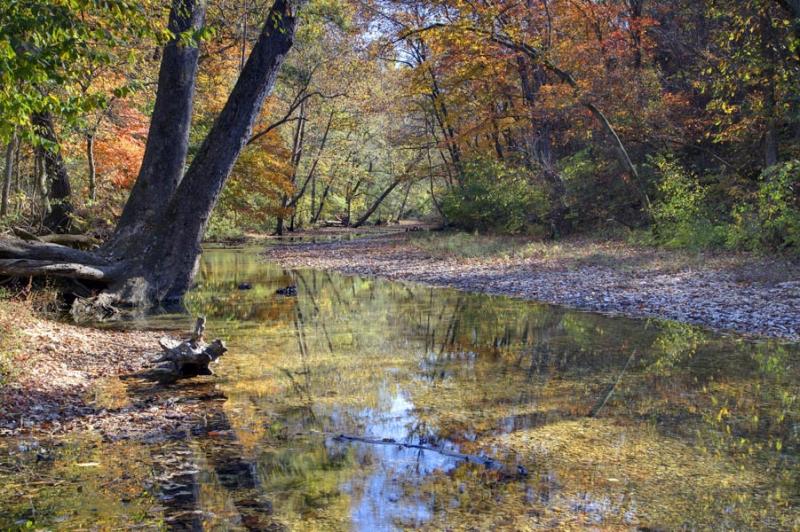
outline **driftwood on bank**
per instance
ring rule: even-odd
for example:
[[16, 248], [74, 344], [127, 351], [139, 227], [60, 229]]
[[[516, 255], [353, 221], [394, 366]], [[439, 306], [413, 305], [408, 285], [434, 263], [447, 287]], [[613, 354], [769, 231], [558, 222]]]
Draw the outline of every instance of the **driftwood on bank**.
[[166, 337], [162, 338], [159, 343], [163, 351], [160, 357], [153, 361], [157, 366], [147, 372], [147, 376], [162, 382], [174, 382], [180, 379], [189, 378], [202, 375], [213, 375], [209, 365], [221, 357], [228, 350], [222, 340], [217, 339], [210, 343], [206, 343], [203, 338], [206, 321], [205, 317], [199, 317], [196, 322], [195, 328], [188, 339], [182, 340]]

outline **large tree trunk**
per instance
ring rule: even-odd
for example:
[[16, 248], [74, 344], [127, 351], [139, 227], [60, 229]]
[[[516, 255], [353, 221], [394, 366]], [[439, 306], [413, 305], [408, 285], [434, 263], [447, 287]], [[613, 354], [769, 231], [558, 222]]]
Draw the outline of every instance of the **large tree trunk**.
[[60, 233], [66, 232], [71, 228], [73, 208], [70, 202], [71, 188], [68, 172], [62, 156], [52, 117], [49, 113], [41, 113], [33, 116], [32, 122], [37, 131], [38, 135], [50, 143], [49, 147], [39, 147], [40, 154], [44, 162], [44, 170], [47, 176], [48, 190], [47, 195], [49, 202], [49, 210], [44, 218], [44, 225], [53, 232]]
[[206, 0], [173, 0], [168, 27], [173, 36], [164, 48], [160, 67], [157, 92], [144, 155], [138, 178], [135, 183], [112, 238], [106, 248], [113, 254], [123, 257], [129, 244], [136, 241], [132, 236], [142, 231], [148, 222], [157, 219], [163, 214], [183, 175], [188, 148], [199, 51], [196, 44], [188, 45], [181, 42], [181, 35], [186, 32], [200, 30], [205, 22]]
[[[144, 205], [142, 211], [148, 218], [142, 223], [137, 216], [133, 220], [135, 231], [121, 223], [117, 236], [127, 235], [125, 245], [102, 253], [87, 253], [49, 244], [0, 241], [0, 274], [16, 276], [31, 274], [87, 279], [105, 284], [107, 288], [93, 300], [79, 300], [72, 306], [75, 317], [99, 317], [100, 313], [113, 314], [121, 307], [133, 307], [143, 310], [153, 309], [161, 304], [179, 301], [191, 285], [200, 253], [200, 243], [212, 210], [240, 152], [246, 143], [266, 97], [273, 87], [278, 72], [293, 42], [296, 21], [295, 6], [290, 0], [277, 0], [267, 15], [259, 38], [226, 104], [171, 198], [150, 196], [149, 187], [136, 194], [146, 194], [157, 203], [166, 202], [166, 206], [154, 208], [160, 215], [154, 218], [152, 206]], [[183, 138], [173, 139], [152, 133], [147, 144], [180, 144]], [[177, 162], [178, 157], [164, 155], [163, 161]], [[172, 6], [186, 5], [189, 0], [184, 0]], [[191, 98], [191, 89], [181, 96]], [[175, 151], [184, 152], [179, 145]], [[180, 62], [174, 67], [184, 68]], [[171, 79], [171, 73], [164, 76]]]
[[146, 250], [106, 296], [118, 303], [137, 306], [179, 302], [192, 283], [201, 249], [200, 244], [210, 215], [238, 156], [250, 137], [252, 129], [267, 96], [273, 87], [278, 72], [293, 42], [296, 19], [294, 7], [289, 0], [276, 0], [266, 19], [258, 40], [225, 106], [212, 127], [163, 214], [150, 230], [135, 235], [141, 244], [135, 248]]

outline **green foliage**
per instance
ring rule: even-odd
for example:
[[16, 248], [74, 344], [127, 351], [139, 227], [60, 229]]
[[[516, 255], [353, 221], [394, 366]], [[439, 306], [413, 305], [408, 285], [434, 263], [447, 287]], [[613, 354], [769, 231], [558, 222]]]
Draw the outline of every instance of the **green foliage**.
[[726, 227], [714, 223], [708, 207], [708, 189], [699, 183], [697, 177], [687, 171], [673, 159], [665, 156], [652, 157], [651, 162], [660, 172], [661, 178], [658, 188], [659, 195], [653, 206], [653, 235], [655, 242], [669, 247], [692, 248], [706, 248], [723, 245], [725, 241]]
[[77, 121], [91, 109], [106, 106], [110, 95], [88, 93], [82, 87], [93, 70], [114, 61], [118, 52], [129, 53], [122, 44], [129, 37], [141, 34], [138, 30], [147, 26], [147, 18], [143, 16], [143, 3], [128, 0], [6, 0], [0, 3], [0, 117], [0, 141], [7, 141], [16, 129], [18, 133], [32, 142], [41, 142], [30, 126], [32, 114], [48, 112], [71, 121]]
[[798, 192], [800, 188], [800, 161], [795, 160], [768, 168], [762, 174], [757, 194], [754, 202], [737, 205], [733, 212], [734, 221], [728, 234], [728, 246], [737, 248], [766, 251], [789, 250], [800, 253], [800, 206], [798, 202]]
[[238, 224], [234, 216], [225, 211], [217, 210], [211, 217], [205, 236], [206, 241], [218, 242], [234, 240], [240, 240], [244, 235], [244, 231]]
[[800, 252], [800, 208], [797, 191], [800, 186], [800, 161], [791, 161], [766, 169], [760, 177], [757, 191], [733, 204], [729, 209], [720, 209], [717, 200], [711, 198], [710, 187], [702, 185], [697, 178], [668, 157], [661, 156], [650, 159], [660, 173], [659, 196], [653, 209], [654, 223], [649, 242], [670, 247], [696, 248], [726, 247], [730, 249], [766, 252], [783, 251]]
[[630, 217], [625, 208], [630, 204], [630, 194], [619, 178], [617, 166], [599, 159], [589, 147], [569, 155], [559, 160], [558, 166], [566, 187], [566, 201], [569, 208], [568, 216], [573, 227], [580, 228], [597, 227], [598, 223], [602, 229], [607, 229], [608, 218], [625, 219]]
[[442, 209], [448, 221], [456, 227], [470, 231], [487, 231], [512, 234], [522, 233], [530, 230], [532, 225], [546, 216], [547, 208], [547, 200], [541, 188], [533, 186], [530, 174], [523, 170], [509, 167], [500, 162], [486, 159], [476, 159], [466, 163], [461, 185], [451, 188], [442, 200]]

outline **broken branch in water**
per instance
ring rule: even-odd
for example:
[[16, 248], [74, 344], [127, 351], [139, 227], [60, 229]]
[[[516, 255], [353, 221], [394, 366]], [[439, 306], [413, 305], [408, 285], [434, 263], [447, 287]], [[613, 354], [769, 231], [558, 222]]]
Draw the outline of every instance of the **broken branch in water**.
[[427, 445], [398, 441], [392, 438], [372, 438], [341, 434], [337, 434], [333, 439], [340, 442], [355, 442], [376, 445], [390, 445], [413, 449], [417, 449], [434, 452], [461, 461], [482, 465], [488, 469], [499, 471], [508, 477], [519, 478], [527, 476], [529, 471], [523, 466], [519, 465], [513, 466], [509, 466], [489, 457], [459, 453], [441, 448]]
[[203, 338], [206, 321], [206, 317], [199, 317], [189, 338], [183, 341], [166, 337], [162, 338], [159, 343], [164, 352], [153, 362], [159, 365], [149, 372], [151, 376], [163, 382], [173, 382], [179, 379], [203, 375], [213, 375], [209, 365], [221, 357], [227, 350], [223, 340], [216, 339], [208, 345]]

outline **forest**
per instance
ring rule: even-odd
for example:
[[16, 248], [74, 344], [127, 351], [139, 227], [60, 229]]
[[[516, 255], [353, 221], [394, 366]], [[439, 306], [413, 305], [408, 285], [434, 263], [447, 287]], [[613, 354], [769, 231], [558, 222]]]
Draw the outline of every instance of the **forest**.
[[800, 529], [800, 74], [800, 0], [0, 0], [0, 529], [296, 530], [765, 529]]
[[[796, 252], [800, 230], [797, 154], [800, 125], [798, 96], [800, 7], [796, 2], [773, 0], [683, 2], [544, 0], [517, 3], [313, 1], [299, 8], [297, 28], [270, 95], [257, 110], [242, 152], [210, 201], [216, 207], [200, 231], [214, 239], [232, 238], [247, 232], [282, 233], [331, 222], [352, 226], [426, 217], [469, 231], [533, 234], [542, 238], [561, 238], [574, 233], [629, 228], [646, 242], [671, 246]], [[126, 202], [153, 172], [183, 173], [198, 156], [258, 40], [271, 6], [257, 0], [174, 4], [172, 19], [164, 2], [7, 1], [0, 12], [1, 140], [3, 147], [2, 226], [35, 233], [79, 233], [104, 242], [141, 211]], [[153, 145], [144, 162], [149, 128], [154, 142], [182, 145], [184, 153], [162, 163]], [[195, 82], [170, 88], [163, 84], [181, 70]], [[168, 102], [158, 102], [156, 88], [172, 91]], [[161, 120], [182, 123], [162, 130], [153, 130]]]

